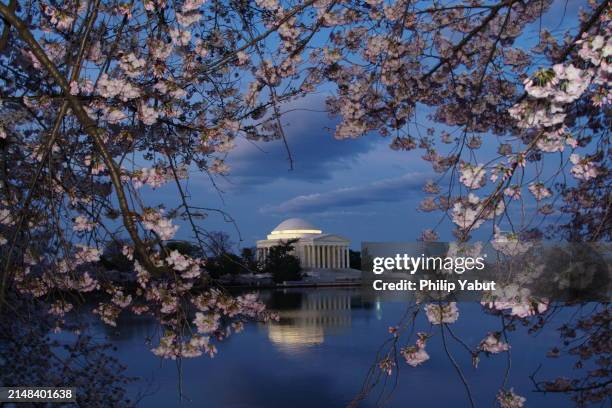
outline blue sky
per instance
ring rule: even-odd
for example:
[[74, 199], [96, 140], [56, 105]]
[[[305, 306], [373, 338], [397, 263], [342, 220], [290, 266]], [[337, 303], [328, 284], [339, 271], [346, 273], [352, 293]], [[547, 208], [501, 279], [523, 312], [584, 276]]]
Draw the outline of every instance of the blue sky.
[[[220, 209], [231, 215], [237, 223], [244, 246], [254, 245], [256, 239], [261, 239], [283, 220], [290, 217], [301, 217], [327, 232], [339, 233], [351, 239], [353, 248], [359, 248], [362, 240], [415, 240], [427, 223], [415, 218], [415, 209], [422, 198], [421, 187], [433, 174], [420, 158], [420, 152], [397, 152], [389, 148], [390, 139], [375, 135], [349, 140], [338, 140], [333, 137], [332, 130], [337, 122], [323, 112], [314, 112], [324, 107], [324, 96], [317, 95], [296, 103], [293, 111], [283, 116], [283, 123], [294, 160], [294, 169], [290, 170], [287, 153], [281, 141], [253, 142], [242, 139], [237, 141], [237, 147], [229, 153], [227, 161], [231, 168], [229, 176], [215, 179], [221, 193], [213, 188], [208, 177], [198, 173], [192, 173], [188, 186], [192, 204]], [[207, 229], [225, 231], [231, 234], [235, 241], [239, 241], [238, 234], [232, 224], [225, 221], [223, 215], [212, 213], [202, 222]], [[148, 198], [162, 200], [170, 207], [174, 203], [167, 197], [172, 190], [170, 186], [147, 192]], [[181, 225], [178, 238], [189, 238], [188, 225]]]

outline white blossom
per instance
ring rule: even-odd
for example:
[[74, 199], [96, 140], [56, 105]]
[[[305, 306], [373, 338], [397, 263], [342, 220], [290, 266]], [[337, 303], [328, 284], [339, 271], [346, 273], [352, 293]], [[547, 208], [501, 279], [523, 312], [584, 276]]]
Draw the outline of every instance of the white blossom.
[[454, 323], [458, 319], [459, 313], [458, 309], [455, 302], [451, 302], [446, 304], [429, 304], [425, 306], [426, 315], [430, 323], [435, 324], [450, 323]]
[[477, 189], [484, 186], [485, 182], [486, 172], [484, 169], [484, 165], [474, 165], [467, 163], [462, 163], [460, 166], [460, 182], [470, 189]]
[[481, 341], [479, 348], [484, 351], [490, 353], [495, 354], [507, 351], [509, 350], [510, 346], [506, 343], [501, 340], [501, 333], [490, 333]]
[[519, 395], [515, 394], [513, 389], [508, 390], [500, 390], [497, 396], [497, 399], [500, 405], [500, 408], [522, 408], [526, 400], [527, 399]]

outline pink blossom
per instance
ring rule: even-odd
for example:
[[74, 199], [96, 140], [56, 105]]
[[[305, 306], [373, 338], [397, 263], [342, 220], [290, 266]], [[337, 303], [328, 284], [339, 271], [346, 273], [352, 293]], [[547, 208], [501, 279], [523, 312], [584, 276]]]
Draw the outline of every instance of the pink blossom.
[[100, 258], [100, 252], [98, 249], [81, 244], [75, 244], [78, 250], [75, 254], [75, 260], [79, 263], [97, 262]]
[[73, 309], [73, 305], [70, 303], [64, 300], [57, 300], [50, 306], [49, 310], [49, 314], [51, 314], [57, 316], [63, 316], [71, 310]]
[[186, 0], [183, 4], [182, 8], [182, 12], [185, 13], [194, 11], [198, 10], [201, 6], [203, 4], [207, 1], [205, 0]]
[[43, 9], [46, 15], [49, 17], [51, 24], [55, 25], [57, 29], [62, 31], [70, 29], [74, 21], [74, 17], [73, 17], [62, 11], [52, 6], [48, 5], [43, 5]]
[[88, 272], [84, 272], [73, 285], [72, 288], [77, 290], [81, 292], [88, 292], [93, 291], [99, 288], [99, 282], [94, 279], [90, 276]]
[[405, 347], [400, 350], [400, 354], [405, 358], [407, 364], [413, 367], [416, 367], [430, 359], [429, 354], [425, 351], [425, 347], [427, 338], [427, 334], [423, 333], [417, 333], [418, 338], [415, 346], [409, 346]]
[[249, 55], [243, 51], [239, 51], [236, 55], [236, 57], [238, 61], [238, 65], [244, 65], [248, 63], [250, 59]]
[[122, 248], [122, 254], [129, 260], [134, 260], [134, 257], [133, 248], [130, 247], [126, 245], [125, 244]]
[[121, 309], [113, 304], [109, 303], [100, 303], [97, 308], [93, 309], [93, 313], [100, 315], [102, 321], [111, 326], [116, 327], [116, 321], [121, 310]]
[[454, 323], [458, 319], [459, 313], [458, 309], [455, 302], [452, 302], [444, 304], [429, 304], [425, 306], [426, 315], [430, 323], [437, 325], [438, 324], [447, 323], [445, 324]]
[[137, 77], [143, 73], [143, 69], [147, 62], [143, 59], [138, 57], [133, 53], [126, 54], [122, 57], [119, 65], [128, 77], [133, 78]]
[[181, 254], [178, 250], [174, 250], [169, 253], [171, 254], [166, 258], [166, 262], [173, 267], [176, 271], [184, 271], [191, 266], [191, 260]]
[[196, 326], [199, 333], [208, 333], [213, 332], [219, 328], [219, 323], [220, 315], [212, 313], [204, 313], [198, 312], [195, 314], [195, 318], [193, 322]]
[[527, 399], [519, 395], [515, 394], [513, 389], [508, 390], [500, 390], [497, 395], [497, 399], [500, 405], [500, 408], [522, 408], [526, 400]]
[[159, 113], [154, 109], [156, 108], [151, 108], [144, 103], [141, 103], [138, 109], [138, 117], [146, 126], [154, 125], [157, 120]]
[[132, 296], [128, 294], [127, 295], [122, 292], [124, 291], [118, 290], [113, 295], [111, 302], [118, 306], [120, 308], [124, 308], [128, 306], [132, 301]]
[[508, 351], [510, 347], [509, 345], [501, 340], [501, 333], [490, 333], [481, 341], [479, 348], [484, 351], [488, 353], [495, 354], [502, 352]]
[[493, 240], [491, 242], [492, 246], [497, 250], [508, 256], [514, 256], [522, 254], [528, 251], [533, 245], [530, 241], [520, 241], [517, 234], [509, 233], [504, 233], [498, 228], [500, 227], [494, 226], [495, 232]]
[[153, 210], [149, 210], [144, 213], [142, 222], [145, 229], [153, 231], [163, 240], [168, 240], [172, 238], [175, 234], [179, 227], [179, 226], [172, 225], [172, 221], [164, 217], [163, 216], [163, 210], [157, 211]]
[[79, 86], [77, 81], [71, 81], [70, 84], [70, 94], [73, 95], [78, 95], [79, 93]]
[[430, 359], [429, 354], [425, 350], [423, 346], [423, 348], [411, 347], [407, 347], [400, 351], [401, 355], [405, 358], [407, 364], [413, 367], [416, 367], [421, 364]]
[[86, 217], [80, 215], [76, 217], [75, 217], [74, 221], [73, 230], [77, 232], [90, 231], [93, 229], [95, 224], [87, 219]]
[[170, 29], [169, 33], [172, 40], [172, 43], [176, 46], [184, 46], [188, 45], [191, 39], [191, 32], [187, 31], [180, 30], [175, 28], [171, 29]]
[[455, 203], [452, 210], [452, 221], [462, 229], [466, 229], [470, 228], [476, 229], [484, 223], [484, 219], [477, 219], [478, 215], [480, 211], [478, 209], [470, 208], [465, 206], [461, 203]]
[[572, 175], [576, 178], [580, 180], [588, 180], [597, 177], [599, 174], [599, 170], [596, 165], [589, 160], [585, 158], [581, 158], [578, 154], [574, 153], [575, 154], [570, 155], [570, 160], [574, 165], [571, 170]]
[[521, 187], [518, 185], [512, 185], [504, 189], [504, 195], [505, 195], [514, 200], [520, 200], [522, 195], [521, 194]]
[[426, 229], [422, 231], [420, 238], [420, 240], [426, 242], [430, 242], [437, 241], [439, 237], [439, 236], [434, 230], [430, 229]]
[[552, 195], [551, 191], [547, 188], [546, 188], [544, 184], [540, 182], [536, 182], [534, 183], [530, 183], [528, 187], [529, 190], [534, 196], [537, 201], [540, 201], [551, 196], [553, 196]]
[[110, 109], [103, 118], [109, 123], [112, 124], [117, 124], [126, 119], [127, 119], [127, 115], [121, 111], [117, 109]]
[[143, 267], [142, 267], [138, 261], [134, 261], [134, 268], [137, 274], [136, 275], [137, 280], [138, 284], [142, 287], [146, 287], [150, 279], [150, 273]]
[[177, 21], [180, 25], [184, 27], [188, 27], [194, 24], [199, 21], [202, 17], [201, 13], [195, 12], [189, 12], [185, 13], [185, 12], [181, 13], [177, 12], [176, 15]]
[[484, 186], [485, 182], [486, 172], [482, 164], [478, 165], [473, 165], [469, 163], [462, 163], [459, 167], [461, 174], [459, 180], [468, 188], [472, 189], [476, 189]]
[[256, 0], [256, 4], [260, 7], [271, 11], [275, 11], [279, 9], [280, 7], [278, 0]]
[[210, 164], [209, 169], [210, 172], [218, 174], [227, 174], [229, 171], [229, 167], [223, 160], [219, 159], [214, 159], [212, 163]]
[[97, 90], [98, 94], [106, 98], [113, 98], [117, 96], [124, 102], [126, 102], [131, 99], [137, 98], [140, 96], [140, 92], [137, 87], [126, 81], [121, 79], [112, 79], [106, 74], [102, 74], [98, 82]]
[[393, 370], [395, 366], [395, 362], [389, 357], [385, 357], [380, 361], [378, 365], [381, 370], [388, 376], [392, 376]]

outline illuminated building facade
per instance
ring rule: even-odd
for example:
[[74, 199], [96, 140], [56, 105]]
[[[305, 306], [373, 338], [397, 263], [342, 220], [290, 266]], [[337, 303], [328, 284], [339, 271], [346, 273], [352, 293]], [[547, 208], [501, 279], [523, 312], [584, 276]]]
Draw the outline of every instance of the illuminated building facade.
[[278, 245], [282, 242], [286, 242], [290, 240], [298, 240], [293, 245], [294, 251], [294, 255], [299, 258], [302, 268], [319, 269], [349, 269], [349, 240], [339, 235], [325, 233], [304, 220], [297, 218], [291, 218], [284, 221], [275, 228], [271, 233], [267, 235], [267, 239], [257, 241], [257, 253], [259, 261], [264, 261], [269, 254], [270, 248]]

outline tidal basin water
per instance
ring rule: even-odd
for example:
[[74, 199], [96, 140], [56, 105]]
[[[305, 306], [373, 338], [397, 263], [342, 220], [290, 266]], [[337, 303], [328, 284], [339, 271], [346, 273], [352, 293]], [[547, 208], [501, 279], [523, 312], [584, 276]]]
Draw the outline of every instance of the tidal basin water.
[[[137, 317], [121, 318], [116, 329], [95, 322], [92, 328], [97, 339], [111, 341], [116, 347], [115, 355], [127, 367], [127, 374], [140, 379], [130, 386], [130, 395], [144, 394], [140, 407], [250, 407], [344, 407], [357, 395], [381, 345], [390, 337], [388, 329], [399, 321], [406, 311], [406, 304], [401, 302], [383, 302], [364, 298], [358, 289], [292, 289], [260, 292], [268, 307], [279, 312], [280, 322], [267, 324], [257, 323], [247, 324], [243, 332], [232, 336], [218, 344], [219, 352], [215, 358], [202, 357], [183, 360], [179, 371], [176, 361], [161, 360], [150, 352], [150, 340], [159, 335], [157, 327], [149, 320]], [[399, 374], [397, 385], [393, 376], [388, 379], [385, 392], [395, 388], [390, 397], [384, 396], [380, 400], [381, 388], [375, 388], [359, 406], [373, 407], [385, 401], [388, 407], [460, 407], [469, 406], [464, 386], [442, 346], [439, 326], [431, 326], [421, 312], [417, 320], [417, 331], [431, 331], [434, 335], [428, 342], [429, 361], [416, 368], [409, 367], [402, 359], [398, 360]], [[542, 364], [537, 376], [549, 379], [559, 375], [572, 375], [572, 360], [546, 358], [546, 353], [561, 341], [556, 330], [571, 314], [560, 313], [537, 335], [530, 335], [521, 326], [509, 334], [511, 365], [506, 387], [527, 398], [527, 407], [564, 407], [573, 405], [566, 395], [536, 393], [529, 377]], [[494, 407], [495, 395], [503, 382], [508, 359], [505, 353], [482, 358], [477, 369], [472, 368], [470, 356], [458, 342], [447, 338], [450, 353], [461, 367], [472, 391], [477, 406]], [[470, 346], [475, 348], [489, 331], [499, 330], [500, 318], [483, 313], [481, 306], [475, 303], [459, 303], [459, 320], [451, 326], [454, 333]], [[179, 401], [179, 383], [184, 397]]]

